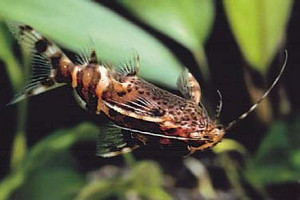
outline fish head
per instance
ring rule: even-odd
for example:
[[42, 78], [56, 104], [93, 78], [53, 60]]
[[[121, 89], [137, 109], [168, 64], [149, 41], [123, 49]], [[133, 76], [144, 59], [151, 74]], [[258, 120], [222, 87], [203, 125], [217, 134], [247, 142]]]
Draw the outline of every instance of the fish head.
[[214, 147], [217, 144], [221, 141], [225, 133], [225, 130], [223, 126], [214, 126], [211, 128], [203, 131], [195, 132], [191, 133], [189, 137], [188, 148], [191, 154], [199, 150], [203, 150]]

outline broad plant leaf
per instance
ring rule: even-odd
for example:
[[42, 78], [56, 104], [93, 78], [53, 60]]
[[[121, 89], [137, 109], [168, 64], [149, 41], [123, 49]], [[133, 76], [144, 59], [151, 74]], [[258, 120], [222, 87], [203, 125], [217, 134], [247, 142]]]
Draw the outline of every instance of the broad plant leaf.
[[254, 158], [250, 160], [249, 167], [246, 171], [246, 177], [254, 184], [258, 186], [272, 183], [276, 183], [292, 181], [298, 181], [300, 178], [299, 170], [300, 168], [300, 146], [299, 148], [300, 138], [299, 134], [300, 130], [300, 119], [299, 117], [292, 122], [288, 124], [283, 122], [276, 122], [271, 128], [262, 142]]
[[17, 90], [21, 85], [23, 81], [23, 74], [20, 65], [15, 57], [12, 45], [12, 38], [5, 24], [6, 23], [0, 21], [0, 59], [4, 62], [6, 67], [6, 71], [7, 71], [12, 84], [15, 90]]
[[57, 154], [41, 166], [30, 173], [24, 185], [14, 194], [12, 199], [20, 200], [24, 200], [28, 199], [33, 200], [69, 200], [73, 199], [79, 190], [84, 186], [85, 180], [84, 176], [80, 174], [78, 170], [75, 169], [76, 163], [72, 162], [73, 158], [68, 151], [64, 151], [59, 154]]
[[171, 52], [155, 38], [119, 15], [104, 7], [91, 1], [79, 0], [66, 0], [62, 1], [56, 0], [51, 1], [43, 0], [0, 0], [0, 17], [7, 19], [20, 21], [31, 25], [44, 34], [53, 40], [64, 46], [73, 50], [80, 50], [92, 44], [97, 49], [99, 57], [105, 60], [116, 62], [125, 57], [131, 57], [136, 52], [140, 55], [141, 61], [141, 74], [143, 77], [166, 85], [175, 87], [177, 77], [181, 71], [181, 66], [177, 60]]
[[119, 2], [127, 8], [140, 19], [152, 26], [156, 29], [177, 41], [190, 50], [195, 55], [196, 59], [200, 59], [199, 64], [206, 65], [204, 49], [204, 45], [211, 31], [215, 16], [214, 0], [184, 0], [186, 1], [178, 0], [156, 0], [152, 1], [144, 0], [119, 0]]
[[97, 136], [99, 133], [99, 129], [93, 125], [88, 123], [83, 123], [71, 129], [57, 130], [48, 137], [39, 142], [30, 149], [22, 164], [14, 171], [4, 179], [0, 183], [0, 200], [4, 200], [9, 198], [15, 190], [21, 187], [27, 179], [29, 174], [33, 171], [38, 169], [42, 166], [47, 162], [59, 154], [68, 150], [71, 146], [77, 142], [81, 141], [85, 141], [96, 140]]
[[247, 155], [247, 151], [245, 147], [240, 143], [234, 140], [230, 139], [223, 139], [221, 142], [212, 149], [215, 153], [223, 153], [231, 151], [236, 151], [242, 154], [243, 155]]
[[286, 26], [290, 15], [293, 1], [291, 0], [253, 0], [249, 1], [243, 0], [223, 0], [226, 13], [234, 35], [247, 62], [253, 67], [263, 73], [265, 73], [270, 63], [273, 59], [285, 35]]
[[149, 24], [158, 30], [169, 36], [182, 44], [186, 47], [192, 50], [197, 49], [204, 44], [211, 30], [212, 24], [214, 20], [214, 1], [210, 0], [193, 0], [189, 1], [171, 0], [166, 0], [162, 1], [158, 0], [151, 1], [143, 0], [119, 0], [120, 4], [121, 3], [141, 19]]
[[89, 183], [84, 186], [77, 196], [75, 200], [87, 200], [96, 199], [100, 200], [105, 199], [130, 199], [130, 196], [140, 199], [159, 200], [167, 200], [171, 199], [170, 195], [163, 189], [163, 175], [157, 163], [150, 161], [138, 161], [133, 167], [126, 170], [126, 172], [121, 173], [117, 173], [116, 176], [107, 179], [103, 178], [100, 178]]

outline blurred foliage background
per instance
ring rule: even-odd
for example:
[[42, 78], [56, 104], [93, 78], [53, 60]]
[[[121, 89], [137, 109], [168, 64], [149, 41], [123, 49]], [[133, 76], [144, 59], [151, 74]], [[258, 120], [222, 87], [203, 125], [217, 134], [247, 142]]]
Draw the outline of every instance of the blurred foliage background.
[[[79, 200], [104, 199], [300, 199], [300, 120], [299, 113], [300, 103], [299, 86], [300, 32], [299, 24], [300, 2], [290, 0], [254, 0], [250, 1], [238, 0], [166, 0], [162, 1], [132, 0], [102, 1], [66, 0], [0, 0], [0, 84], [1, 88], [0, 109], [0, 148], [1, 163], [0, 168], [0, 200], [11, 199], [45, 200], [50, 199], [75, 199]], [[224, 125], [234, 119], [249, 108], [263, 93], [277, 75], [284, 61], [284, 49], [288, 50], [289, 55], [287, 68], [281, 81], [256, 112], [240, 123], [228, 133], [223, 141], [211, 150], [196, 153], [187, 158], [177, 149], [163, 149], [147, 146], [137, 150], [132, 154], [106, 159], [95, 156], [95, 140], [100, 132], [99, 125], [105, 118], [92, 115], [80, 109], [73, 98], [70, 88], [60, 88], [12, 106], [6, 106], [13, 94], [19, 91], [30, 71], [30, 55], [18, 46], [5, 25], [4, 20], [17, 20], [31, 25], [57, 43], [72, 56], [91, 42], [91, 37], [101, 59], [116, 62], [124, 60], [137, 51], [141, 58], [141, 76], [147, 80], [178, 94], [175, 85], [178, 75], [187, 66], [201, 83], [205, 105], [213, 112], [218, 100], [216, 89], [220, 90], [223, 96], [224, 108], [220, 119]]]

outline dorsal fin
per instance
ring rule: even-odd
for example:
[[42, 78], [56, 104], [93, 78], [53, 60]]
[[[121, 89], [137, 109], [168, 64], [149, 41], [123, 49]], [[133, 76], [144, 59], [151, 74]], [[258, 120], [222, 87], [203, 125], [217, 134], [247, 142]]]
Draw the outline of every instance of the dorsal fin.
[[[94, 64], [98, 64], [98, 60], [97, 55], [95, 50], [90, 50], [92, 51], [84, 49], [83, 50], [82, 49], [78, 55], [76, 55], [76, 59], [77, 63], [81, 64], [82, 65]], [[88, 53], [87, 51], [91, 52], [92, 53]]]
[[98, 64], [98, 62], [95, 45], [91, 37], [90, 40], [88, 43], [78, 50], [79, 53], [76, 55], [76, 59], [77, 63], [81, 64], [82, 65], [94, 64]]
[[140, 60], [138, 54], [135, 54], [133, 58], [126, 62], [122, 62], [120, 66], [121, 67], [117, 67], [116, 70], [120, 73], [126, 76], [136, 76], [138, 74], [140, 67]]
[[195, 78], [188, 70], [189, 69], [185, 69], [178, 78], [177, 83], [178, 88], [184, 97], [193, 101], [197, 104], [199, 104], [201, 99], [201, 90], [200, 86], [198, 82]]
[[88, 63], [89, 61], [89, 64], [98, 64], [98, 60], [97, 57], [96, 52], [97, 51], [93, 50], [90, 55], [89, 59]]

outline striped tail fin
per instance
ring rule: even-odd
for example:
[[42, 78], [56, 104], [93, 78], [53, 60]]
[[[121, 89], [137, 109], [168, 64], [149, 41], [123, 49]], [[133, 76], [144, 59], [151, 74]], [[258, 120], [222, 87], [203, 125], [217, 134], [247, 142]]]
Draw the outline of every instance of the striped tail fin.
[[6, 22], [9, 28], [15, 37], [18, 41], [24, 48], [28, 48], [32, 53], [32, 71], [31, 76], [24, 88], [23, 91], [16, 95], [8, 104], [13, 104], [18, 102], [28, 97], [36, 95], [66, 84], [68, 79], [63, 79], [59, 80], [59, 75], [61, 78], [61, 71], [62, 65], [67, 66], [74, 65], [72, 61], [61, 51], [61, 49], [30, 26], [16, 22]]

